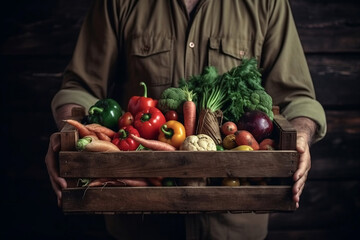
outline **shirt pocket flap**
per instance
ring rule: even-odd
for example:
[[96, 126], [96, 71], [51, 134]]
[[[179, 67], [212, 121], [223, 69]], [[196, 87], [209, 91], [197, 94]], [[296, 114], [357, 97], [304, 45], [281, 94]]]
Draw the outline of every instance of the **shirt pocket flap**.
[[249, 45], [250, 44], [246, 41], [237, 39], [229, 38], [225, 38], [221, 39], [221, 50], [223, 53], [224, 54], [231, 56], [238, 59], [242, 59], [248, 51]]
[[209, 47], [214, 50], [218, 50], [220, 47], [220, 39], [218, 38], [210, 38], [209, 41]]
[[132, 47], [131, 54], [134, 55], [138, 56], [145, 57], [165, 52], [169, 52], [171, 49], [171, 42], [172, 42], [170, 38], [158, 37], [151, 37], [148, 36], [144, 37], [137, 37], [132, 40]]

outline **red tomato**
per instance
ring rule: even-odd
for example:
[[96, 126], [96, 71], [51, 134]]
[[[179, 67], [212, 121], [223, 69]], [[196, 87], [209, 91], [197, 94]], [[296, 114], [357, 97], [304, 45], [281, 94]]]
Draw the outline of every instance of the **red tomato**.
[[177, 122], [178, 118], [178, 114], [177, 112], [173, 110], [170, 110], [166, 112], [165, 117], [166, 121], [172, 120], [176, 120]]
[[228, 121], [229, 122], [225, 122], [221, 127], [221, 130], [224, 135], [228, 135], [233, 134], [237, 131], [237, 126], [234, 122]]
[[120, 117], [118, 121], [118, 125], [119, 129], [120, 129], [126, 126], [132, 125], [134, 121], [134, 117], [133, 116], [130, 112], [127, 112], [125, 113]]

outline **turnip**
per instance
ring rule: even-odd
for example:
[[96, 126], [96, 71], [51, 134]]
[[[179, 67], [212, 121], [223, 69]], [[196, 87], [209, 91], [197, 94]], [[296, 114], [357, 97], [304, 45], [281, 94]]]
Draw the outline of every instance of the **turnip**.
[[254, 111], [249, 111], [244, 113], [244, 114], [240, 119], [238, 123], [238, 130], [246, 130], [250, 132], [258, 142], [261, 142], [264, 138], [269, 137], [273, 130], [273, 123], [267, 115], [267, 114], [261, 111], [257, 110], [252, 110]]

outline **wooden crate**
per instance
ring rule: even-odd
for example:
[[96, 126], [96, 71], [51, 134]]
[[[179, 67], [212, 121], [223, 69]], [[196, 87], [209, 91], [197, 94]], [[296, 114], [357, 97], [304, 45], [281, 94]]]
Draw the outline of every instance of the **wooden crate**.
[[[296, 132], [287, 121], [280, 115], [276, 115], [274, 119], [275, 132], [279, 150], [267, 151], [248, 151], [244, 152], [236, 151], [207, 152], [183, 151], [168, 152], [156, 151], [134, 151], [115, 153], [99, 153], [79, 152], [75, 151], [75, 143], [78, 138], [77, 131], [66, 125], [61, 133], [61, 139], [62, 149], [59, 154], [60, 176], [66, 178], [69, 187], [62, 191], [63, 200], [62, 207], [64, 213], [188, 213], [211, 212], [254, 212], [295, 211], [295, 204], [292, 200], [292, 183], [291, 178], [298, 165], [299, 155], [295, 150]], [[157, 176], [181, 178], [203, 177], [212, 178], [238, 177], [275, 179], [274, 183], [265, 186], [256, 185], [232, 187], [224, 186], [185, 186], [163, 187], [150, 186], [146, 187], [77, 187], [78, 178], [92, 178], [113, 177], [117, 178], [132, 177], [159, 177]]]

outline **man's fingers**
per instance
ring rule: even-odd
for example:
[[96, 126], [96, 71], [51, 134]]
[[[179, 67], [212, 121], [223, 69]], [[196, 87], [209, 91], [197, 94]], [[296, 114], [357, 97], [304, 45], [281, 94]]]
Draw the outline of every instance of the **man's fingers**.
[[311, 166], [311, 159], [310, 152], [308, 147], [306, 147], [305, 152], [301, 154], [300, 153], [300, 157], [297, 171], [294, 173], [293, 177], [294, 181], [297, 181], [306, 174], [310, 170]]
[[296, 208], [298, 208], [299, 207], [300, 197], [304, 189], [305, 185], [305, 183], [300, 186], [301, 187], [295, 188], [294, 186], [293, 191], [294, 195], [293, 196], [293, 200], [296, 204]]
[[67, 187], [66, 179], [59, 177], [58, 168], [58, 158], [57, 154], [60, 149], [60, 133], [55, 133], [51, 135], [50, 139], [47, 153], [45, 157], [45, 162], [48, 172], [52, 187], [57, 197], [57, 201], [59, 206], [61, 206], [61, 200], [62, 194], [61, 190]]
[[298, 194], [299, 192], [301, 193], [304, 187], [307, 177], [308, 176], [305, 176], [301, 178], [296, 182], [295, 183], [293, 186], [293, 194]]
[[297, 151], [300, 153], [304, 153], [306, 149], [307, 143], [306, 138], [304, 136], [300, 135], [298, 135], [296, 144], [297, 148]]
[[53, 152], [57, 152], [60, 151], [60, 143], [61, 145], [60, 137], [60, 133], [58, 132], [54, 133], [53, 133], [50, 138], [50, 142]]

